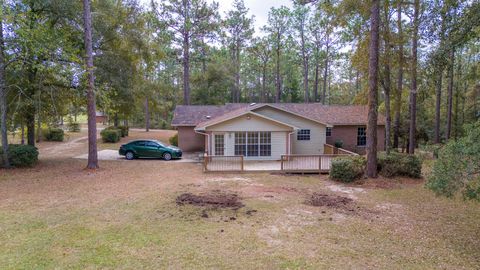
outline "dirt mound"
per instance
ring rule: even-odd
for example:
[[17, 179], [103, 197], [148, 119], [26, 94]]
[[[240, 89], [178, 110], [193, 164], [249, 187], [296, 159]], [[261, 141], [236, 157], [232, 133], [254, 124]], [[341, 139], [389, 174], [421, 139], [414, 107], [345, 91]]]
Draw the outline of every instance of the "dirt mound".
[[307, 199], [306, 203], [313, 206], [321, 206], [333, 208], [341, 208], [343, 209], [349, 206], [353, 203], [352, 199], [347, 197], [330, 195], [326, 194], [314, 193]]
[[184, 193], [178, 196], [176, 200], [177, 205], [184, 205], [188, 204], [198, 206], [213, 208], [227, 208], [238, 209], [244, 206], [237, 194], [232, 193], [212, 192], [213, 193], [195, 195], [191, 193]]

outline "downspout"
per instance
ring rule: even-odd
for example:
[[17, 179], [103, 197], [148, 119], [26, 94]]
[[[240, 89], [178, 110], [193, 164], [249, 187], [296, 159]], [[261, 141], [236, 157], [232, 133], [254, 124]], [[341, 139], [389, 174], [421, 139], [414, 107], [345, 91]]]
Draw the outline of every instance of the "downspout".
[[200, 132], [194, 129], [194, 132], [198, 134], [200, 134], [206, 136], [207, 140], [207, 143], [205, 151], [204, 155], [205, 154], [209, 155], [210, 145], [210, 137], [208, 133]]
[[291, 142], [291, 134], [292, 136], [295, 132], [295, 128], [292, 132], [288, 133], [288, 150], [287, 155], [291, 155], [291, 147], [292, 149]]

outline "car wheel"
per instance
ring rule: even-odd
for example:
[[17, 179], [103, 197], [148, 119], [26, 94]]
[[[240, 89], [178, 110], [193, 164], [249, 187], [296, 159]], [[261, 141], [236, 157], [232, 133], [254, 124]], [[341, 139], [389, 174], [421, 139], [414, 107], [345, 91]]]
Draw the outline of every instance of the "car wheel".
[[134, 153], [130, 151], [128, 152], [127, 152], [125, 156], [127, 160], [133, 160], [134, 158]]
[[167, 152], [163, 154], [163, 156], [164, 160], [168, 161], [172, 159], [172, 155], [169, 153]]

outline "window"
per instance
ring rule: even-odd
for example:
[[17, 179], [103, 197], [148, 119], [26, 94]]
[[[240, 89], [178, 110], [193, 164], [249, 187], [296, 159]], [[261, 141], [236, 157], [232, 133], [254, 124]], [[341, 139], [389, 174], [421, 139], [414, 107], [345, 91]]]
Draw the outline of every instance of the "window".
[[146, 142], [146, 146], [149, 147], [155, 147], [155, 148], [160, 146], [156, 143], [154, 142]]
[[327, 127], [326, 130], [326, 136], [329, 137], [331, 136], [332, 128], [331, 127]]
[[222, 134], [215, 134], [214, 137], [214, 152], [216, 156], [223, 156], [224, 154], [224, 135]]
[[234, 151], [235, 155], [241, 155], [245, 156], [246, 154], [246, 133], [242, 132], [236, 132], [235, 135], [235, 140]]
[[235, 155], [241, 155], [249, 157], [258, 156], [271, 156], [271, 132], [235, 132]]
[[364, 127], [358, 127], [357, 132], [357, 146], [365, 146], [366, 144], [366, 128]]
[[297, 134], [297, 140], [310, 140], [310, 130], [308, 129], [300, 129]]
[[259, 156], [258, 141], [258, 132], [248, 132], [247, 135], [247, 156]]
[[271, 133], [269, 132], [259, 132], [260, 139], [259, 146], [260, 156], [271, 156]]
[[139, 141], [134, 144], [137, 146], [145, 146], [145, 143], [147, 142], [143, 141]]

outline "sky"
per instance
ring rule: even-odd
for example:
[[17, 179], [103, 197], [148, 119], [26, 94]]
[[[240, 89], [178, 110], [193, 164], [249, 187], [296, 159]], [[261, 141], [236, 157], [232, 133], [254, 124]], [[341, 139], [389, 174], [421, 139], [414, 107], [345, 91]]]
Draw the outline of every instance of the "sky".
[[[255, 15], [255, 31], [257, 36], [259, 35], [261, 27], [267, 23], [268, 13], [271, 7], [275, 7], [277, 8], [283, 5], [283, 6], [292, 7], [291, 0], [244, 0], [246, 6], [249, 10], [250, 15]], [[216, 0], [219, 4], [219, 11], [223, 18], [225, 17], [225, 13], [232, 8], [233, 0]], [[140, 2], [146, 3], [146, 4], [150, 3], [150, 0], [140, 0]], [[212, 0], [207, 0], [207, 2], [212, 2]]]

